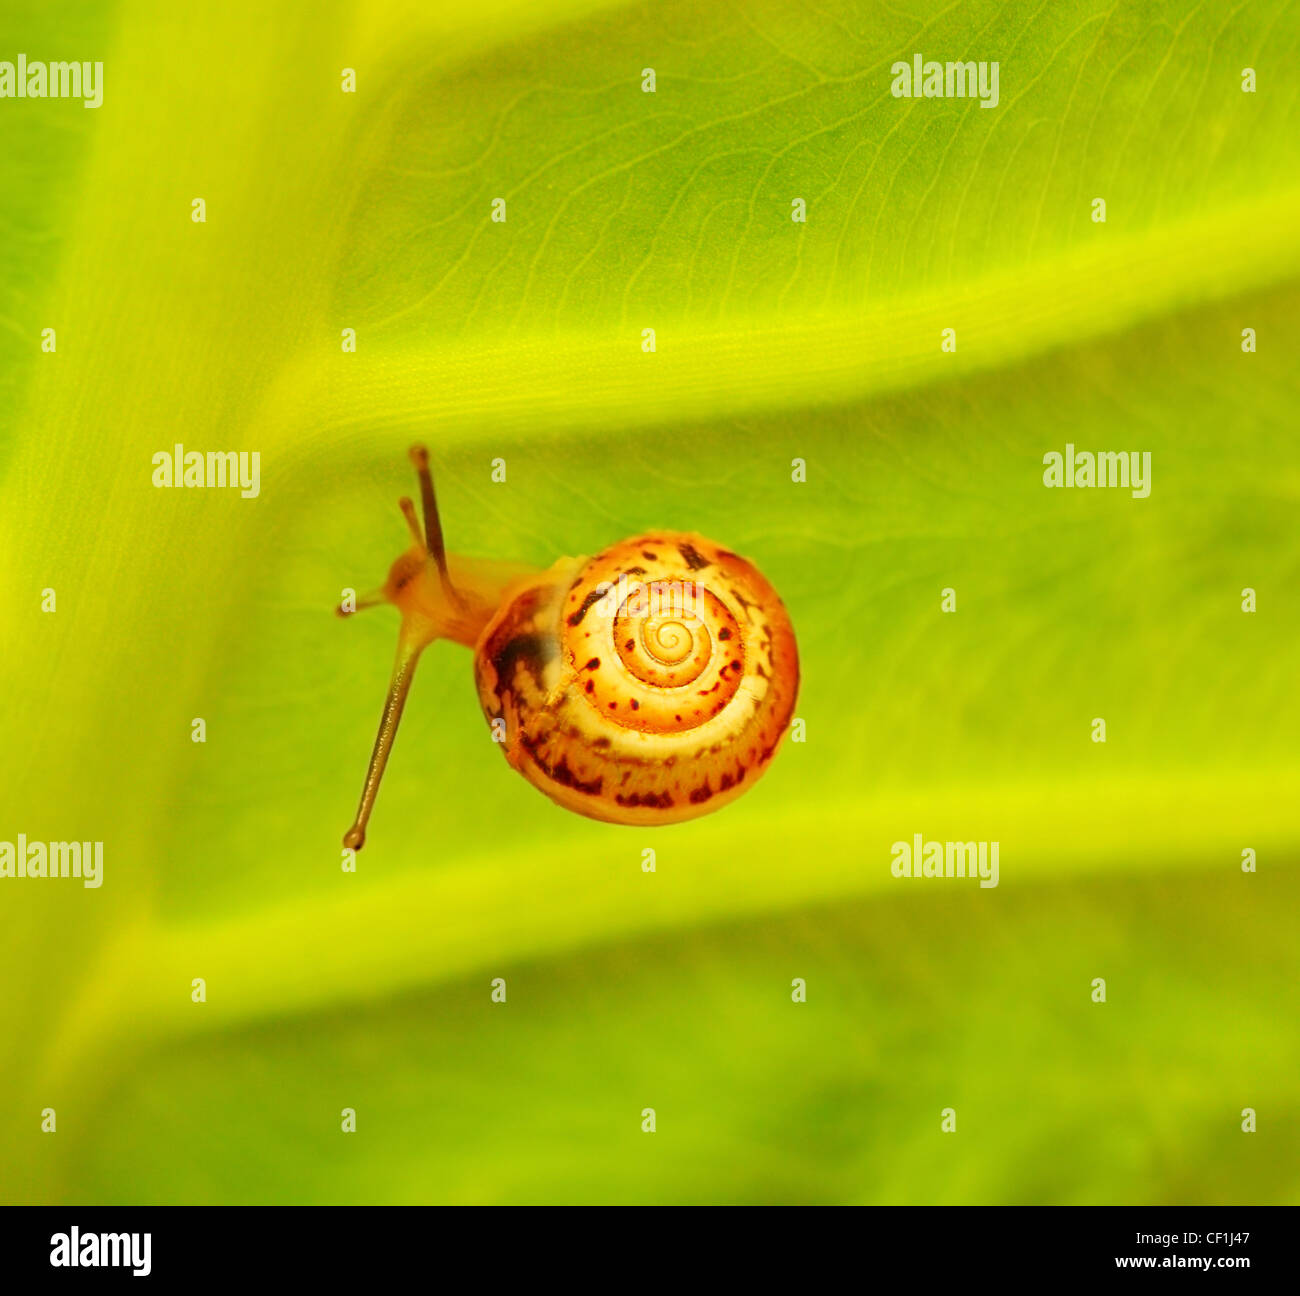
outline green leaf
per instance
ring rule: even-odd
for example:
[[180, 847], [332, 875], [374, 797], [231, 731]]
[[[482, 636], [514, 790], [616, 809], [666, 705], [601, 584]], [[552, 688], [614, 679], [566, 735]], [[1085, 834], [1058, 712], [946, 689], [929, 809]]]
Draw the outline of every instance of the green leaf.
[[[104, 58], [105, 104], [0, 100], [7, 149], [0, 161], [0, 603], [5, 609], [0, 839], [104, 840], [104, 887], [0, 879], [0, 1033], [16, 1063], [0, 1071], [0, 1198], [12, 1201], [1296, 1201], [1297, 1057], [1277, 1023], [1293, 1019], [1298, 783], [1297, 276], [1296, 16], [1287, 6], [822, 4], [329, 5], [279, 13], [241, 2], [186, 16], [144, 0], [103, 12], [22, 7], [0, 25], [0, 56]], [[392, 658], [395, 620], [384, 610], [342, 625], [328, 613], [344, 588], [375, 585], [405, 540], [395, 499], [411, 489], [406, 445], [430, 443], [451, 548], [542, 565], [654, 526], [699, 530], [751, 557], [783, 595], [799, 635], [807, 742], [787, 744], [762, 783], [720, 814], [657, 832], [594, 823], [560, 811], [510, 771], [485, 732], [465, 651], [442, 643], [425, 656], [357, 874], [339, 864]], [[893, 878], [890, 847], [917, 834], [1001, 843], [1000, 886]], [[261, 494], [154, 489], [150, 456], [173, 445], [260, 452]], [[890, 65], [914, 55], [1000, 62], [1000, 102], [892, 97]], [[1078, 448], [1151, 452], [1152, 493], [1043, 489], [1044, 453]], [[1259, 1110], [1259, 1140], [1239, 1131], [1244, 1106]]]

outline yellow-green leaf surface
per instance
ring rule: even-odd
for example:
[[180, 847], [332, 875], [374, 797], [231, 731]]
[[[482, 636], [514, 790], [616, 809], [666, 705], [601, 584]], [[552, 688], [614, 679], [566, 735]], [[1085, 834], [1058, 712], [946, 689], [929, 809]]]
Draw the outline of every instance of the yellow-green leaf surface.
[[[1300, 1201], [1296, 949], [1300, 624], [1300, 325], [1300, 10], [1288, 3], [939, 3], [935, 0], [693, 3], [35, 4], [0, 11], [0, 58], [103, 60], [104, 104], [0, 99], [0, 840], [103, 840], [104, 886], [0, 877], [0, 1199], [8, 1201], [572, 1201], [1129, 1202]], [[786, 745], [761, 783], [719, 814], [660, 831], [596, 823], [561, 811], [508, 769], [482, 721], [465, 650], [441, 643], [426, 654], [357, 873], [339, 865], [392, 658], [397, 619], [385, 609], [343, 624], [329, 614], [345, 588], [376, 585], [406, 540], [395, 499], [412, 488], [406, 445], [430, 444], [451, 548], [543, 566], [649, 528], [696, 529], [753, 558], [785, 598], [800, 641], [805, 742]], [[892, 877], [891, 844], [914, 836], [1000, 842], [1000, 886]], [[261, 494], [154, 488], [151, 455], [174, 446], [261, 454]], [[917, 55], [999, 62], [1000, 101], [893, 97], [891, 63]], [[1044, 489], [1044, 453], [1078, 448], [1151, 453], [1151, 493]]]

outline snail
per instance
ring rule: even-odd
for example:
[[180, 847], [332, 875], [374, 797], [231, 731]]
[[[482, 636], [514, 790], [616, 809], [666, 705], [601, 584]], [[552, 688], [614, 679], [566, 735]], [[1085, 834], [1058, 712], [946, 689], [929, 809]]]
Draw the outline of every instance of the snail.
[[419, 479], [424, 525], [422, 532], [410, 497], [399, 501], [413, 544], [394, 561], [383, 587], [337, 610], [343, 616], [387, 601], [402, 613], [397, 656], [355, 821], [344, 837], [344, 846], [360, 850], [420, 654], [436, 639], [451, 639], [472, 649], [479, 703], [509, 764], [560, 806], [600, 821], [647, 826], [683, 821], [718, 809], [752, 786], [775, 754], [793, 713], [799, 679], [796, 640], [785, 607], [767, 580], [746, 559], [696, 534], [657, 530], [616, 543], [594, 557], [563, 558], [547, 569], [446, 554], [427, 449], [417, 445], [409, 451]]

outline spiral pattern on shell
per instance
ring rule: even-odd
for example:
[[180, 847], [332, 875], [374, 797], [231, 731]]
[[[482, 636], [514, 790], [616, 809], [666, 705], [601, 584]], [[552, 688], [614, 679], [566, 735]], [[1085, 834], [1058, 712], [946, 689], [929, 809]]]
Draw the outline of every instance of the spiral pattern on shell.
[[712, 811], [752, 785], [771, 759], [791, 719], [798, 686], [797, 648], [788, 616], [773, 588], [747, 560], [695, 534], [656, 532], [622, 541], [591, 559], [565, 559], [509, 595], [480, 637], [474, 659], [480, 702], [503, 745], [508, 762], [560, 804], [594, 818], [640, 824], [670, 823]]

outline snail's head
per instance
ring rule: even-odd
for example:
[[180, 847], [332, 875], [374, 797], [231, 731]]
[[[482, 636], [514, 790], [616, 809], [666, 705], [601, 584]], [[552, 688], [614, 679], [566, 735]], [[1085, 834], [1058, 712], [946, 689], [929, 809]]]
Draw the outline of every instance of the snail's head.
[[423, 517], [422, 529], [412, 500], [407, 496], [398, 501], [413, 542], [393, 563], [383, 586], [335, 610], [342, 617], [387, 602], [397, 607], [402, 616], [396, 660], [355, 823], [344, 837], [344, 846], [358, 850], [364, 842], [366, 826], [391, 748], [419, 656], [434, 640], [446, 638], [473, 648], [510, 586], [531, 571], [518, 565], [448, 557], [445, 549], [427, 449], [419, 444], [409, 450], [419, 480]]

